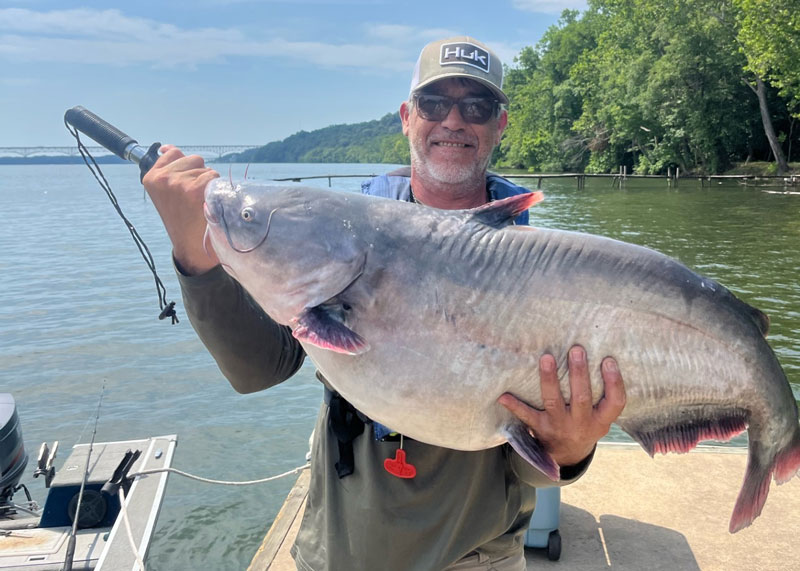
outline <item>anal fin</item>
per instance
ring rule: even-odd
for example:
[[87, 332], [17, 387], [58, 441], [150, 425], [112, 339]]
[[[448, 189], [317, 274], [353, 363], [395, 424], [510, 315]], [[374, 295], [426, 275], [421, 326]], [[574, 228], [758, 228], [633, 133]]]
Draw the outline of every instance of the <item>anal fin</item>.
[[560, 467], [546, 451], [540, 442], [533, 436], [525, 425], [520, 422], [509, 425], [502, 431], [509, 443], [517, 453], [552, 480], [555, 481], [560, 481]]
[[296, 319], [297, 325], [293, 332], [293, 336], [300, 341], [308, 343], [324, 349], [344, 354], [355, 355], [365, 352], [369, 349], [368, 343], [360, 336], [334, 317], [324, 308], [317, 306], [306, 310]]
[[694, 409], [682, 409], [678, 411], [672, 411], [662, 416], [645, 417], [634, 420], [618, 421], [619, 426], [635, 440], [652, 456], [658, 453], [665, 454], [669, 452], [685, 453], [695, 448], [700, 441], [707, 440], [727, 441], [747, 429], [747, 411], [739, 409], [720, 410], [712, 412], [704, 407], [698, 407]]

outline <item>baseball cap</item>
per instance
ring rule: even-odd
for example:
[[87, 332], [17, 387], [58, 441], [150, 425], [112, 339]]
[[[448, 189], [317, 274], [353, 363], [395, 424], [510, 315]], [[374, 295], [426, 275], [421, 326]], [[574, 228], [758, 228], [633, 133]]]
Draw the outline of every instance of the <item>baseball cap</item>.
[[432, 42], [426, 45], [422, 50], [415, 66], [410, 88], [410, 94], [430, 84], [445, 78], [460, 77], [474, 80], [490, 89], [502, 104], [508, 104], [509, 100], [502, 90], [503, 66], [496, 54], [476, 39], [466, 36], [460, 36]]

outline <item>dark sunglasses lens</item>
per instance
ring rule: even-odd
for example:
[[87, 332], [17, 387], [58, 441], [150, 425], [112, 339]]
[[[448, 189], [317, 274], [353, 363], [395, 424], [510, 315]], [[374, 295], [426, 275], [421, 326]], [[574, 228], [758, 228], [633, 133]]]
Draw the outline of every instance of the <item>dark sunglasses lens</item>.
[[417, 98], [417, 104], [420, 114], [425, 120], [434, 121], [441, 121], [445, 119], [449, 113], [454, 101], [447, 97], [435, 95], [419, 95]]
[[458, 103], [459, 112], [465, 121], [476, 124], [484, 124], [492, 117], [496, 110], [497, 100], [481, 97], [469, 97], [457, 101], [447, 96], [420, 94], [416, 99], [419, 112], [423, 119], [430, 121], [443, 121], [449, 114], [453, 104]]
[[484, 124], [491, 118], [495, 111], [495, 101], [490, 99], [479, 97], [474, 98], [465, 98], [459, 102], [459, 111], [464, 119], [469, 123]]

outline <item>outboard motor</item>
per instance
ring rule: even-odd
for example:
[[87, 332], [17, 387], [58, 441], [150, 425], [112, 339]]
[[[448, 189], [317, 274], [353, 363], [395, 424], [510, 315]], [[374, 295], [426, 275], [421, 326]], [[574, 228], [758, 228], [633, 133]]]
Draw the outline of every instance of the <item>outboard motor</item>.
[[11, 502], [13, 494], [27, 464], [28, 458], [24, 448], [21, 429], [16, 409], [15, 401], [12, 395], [8, 393], [0, 393], [0, 507]]

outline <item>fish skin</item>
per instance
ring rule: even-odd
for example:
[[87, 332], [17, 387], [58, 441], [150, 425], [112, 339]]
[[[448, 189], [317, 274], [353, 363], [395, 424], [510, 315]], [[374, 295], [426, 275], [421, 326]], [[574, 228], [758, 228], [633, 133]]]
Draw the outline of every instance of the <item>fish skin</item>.
[[509, 441], [520, 454], [555, 479], [558, 469], [513, 415], [495, 401], [502, 393], [509, 392], [542, 410], [537, 359], [546, 351], [556, 358], [562, 392], [569, 402], [568, 348], [580, 343], [589, 355], [593, 403], [603, 396], [600, 362], [608, 355], [615, 357], [625, 377], [627, 404], [616, 423], [650, 452], [687, 452], [703, 439], [727, 440], [747, 428], [750, 434], [748, 467], [729, 527], [732, 533], [752, 523], [764, 505], [773, 473], [780, 484], [800, 470], [800, 431], [797, 408], [788, 380], [765, 338], [769, 320], [718, 283], [653, 250], [593, 235], [509, 225], [519, 208], [536, 202], [532, 196], [513, 197], [472, 211], [443, 211], [405, 202], [296, 186], [231, 185], [217, 178], [206, 189], [207, 235], [222, 263], [275, 321], [291, 326], [311, 359], [337, 391], [371, 418], [410, 437], [436, 445], [463, 450], [485, 449]]

